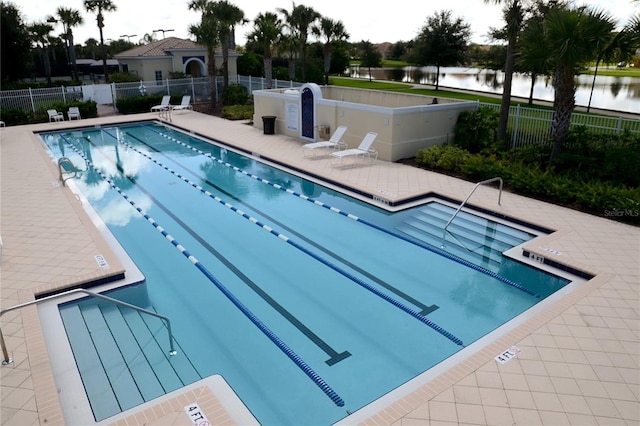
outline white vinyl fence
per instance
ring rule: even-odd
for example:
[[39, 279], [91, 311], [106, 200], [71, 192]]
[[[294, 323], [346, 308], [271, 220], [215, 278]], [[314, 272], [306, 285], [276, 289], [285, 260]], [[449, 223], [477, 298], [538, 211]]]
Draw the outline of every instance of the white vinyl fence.
[[83, 95], [82, 86], [63, 86], [51, 88], [32, 88], [16, 90], [8, 90], [0, 92], [0, 109], [17, 109], [35, 112], [35, 111], [48, 109], [51, 104], [58, 102], [70, 102], [83, 99]]
[[[544, 109], [522, 107], [518, 105], [510, 107], [508, 127], [511, 148], [540, 143], [549, 143], [551, 134], [551, 124], [553, 117], [553, 111]], [[603, 134], [620, 134], [625, 131], [640, 134], [640, 120], [620, 117], [573, 113], [571, 123], [572, 129], [583, 125], [590, 133]], [[480, 103], [480, 106], [491, 108], [499, 112], [500, 108], [499, 104]]]
[[[210, 101], [209, 77], [170, 79], [152, 81], [143, 81], [128, 83], [114, 83], [108, 84], [14, 90], [0, 91], [0, 109], [20, 109], [34, 112], [47, 109], [51, 104], [58, 102], [84, 101], [93, 100], [99, 103], [114, 104], [118, 99], [143, 95], [190, 95], [193, 103], [206, 103]], [[518, 105], [510, 107], [508, 130], [511, 148], [538, 143], [549, 143], [553, 110], [522, 107]], [[571, 127], [585, 126], [589, 132], [604, 134], [619, 134], [625, 131], [640, 133], [640, 120], [620, 117], [573, 113]], [[246, 86], [250, 95], [255, 90], [267, 89], [266, 80], [260, 77], [238, 76], [230, 82]], [[272, 84], [273, 89], [299, 87], [303, 83], [273, 79]], [[482, 103], [478, 104], [499, 111], [501, 105]], [[222, 91], [222, 77], [217, 75], [218, 97]]]

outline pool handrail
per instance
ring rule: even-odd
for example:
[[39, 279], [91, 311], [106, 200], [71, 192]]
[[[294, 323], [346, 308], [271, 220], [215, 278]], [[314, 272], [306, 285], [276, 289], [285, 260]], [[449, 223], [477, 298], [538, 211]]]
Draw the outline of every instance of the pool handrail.
[[[167, 327], [170, 348], [169, 355], [174, 356], [178, 353], [174, 348], [174, 341], [171, 326], [170, 319], [165, 316], [129, 303], [94, 292], [82, 288], [78, 288], [64, 292], [55, 294], [42, 298], [16, 305], [0, 310], [0, 317], [5, 313], [42, 302], [69, 295], [75, 293], [83, 293], [93, 297], [101, 299], [109, 302], [136, 310], [156, 317], [164, 321]], [[0, 344], [3, 356], [2, 365], [7, 365], [13, 362], [13, 358], [9, 357], [4, 338], [0, 328]]]
[[497, 181], [499, 181], [499, 186], [498, 205], [501, 205], [501, 197], [503, 186], [503, 179], [500, 177], [495, 177], [483, 181], [477, 182], [474, 187], [469, 193], [462, 203], [458, 207], [451, 217], [445, 225], [443, 229], [442, 244], [443, 248], [446, 236], [447, 228], [457, 216], [458, 214], [476, 190], [479, 186]]
[[[64, 187], [66, 186], [65, 181], [77, 177], [79, 171], [72, 161], [67, 157], [62, 157], [58, 160], [59, 178]], [[70, 176], [65, 177], [62, 175], [66, 173], [70, 174]], [[65, 165], [67, 165], [71, 168], [69, 170], [65, 169]]]

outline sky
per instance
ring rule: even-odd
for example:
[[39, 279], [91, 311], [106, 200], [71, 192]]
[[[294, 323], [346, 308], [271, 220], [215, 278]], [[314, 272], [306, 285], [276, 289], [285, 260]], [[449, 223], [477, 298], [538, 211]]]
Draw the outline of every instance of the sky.
[[[451, 10], [453, 17], [460, 17], [470, 25], [472, 42], [483, 44], [490, 43], [487, 35], [491, 27], [497, 28], [503, 25], [501, 8], [492, 1], [487, 4], [482, 0], [450, 0], [442, 3], [422, 0], [408, 0], [395, 4], [383, 1], [335, 0], [298, 0], [295, 4], [311, 7], [322, 15], [342, 22], [350, 36], [351, 43], [366, 40], [372, 43], [407, 41], [414, 39], [429, 17], [442, 10]], [[104, 32], [105, 42], [122, 38], [138, 43], [145, 34], [151, 34], [155, 30], [161, 29], [174, 31], [165, 31], [164, 35], [189, 39], [188, 26], [199, 22], [199, 14], [188, 9], [189, 0], [112, 0], [118, 9], [114, 12], [105, 13]], [[73, 29], [74, 41], [81, 45], [89, 38], [100, 39], [95, 17], [84, 10], [82, 0], [19, 0], [2, 0], [17, 5], [26, 24], [44, 21], [61, 5], [81, 11], [85, 23]], [[629, 0], [583, 0], [576, 5], [589, 5], [608, 12], [623, 26], [633, 14], [640, 13], [640, 3]], [[290, 0], [228, 0], [244, 12], [246, 19], [252, 21], [258, 13], [275, 12], [280, 8], [291, 11], [294, 2]], [[253, 23], [236, 27], [236, 44], [244, 45]], [[62, 25], [57, 25], [53, 34], [62, 33]], [[156, 32], [157, 39], [163, 38], [163, 32]]]

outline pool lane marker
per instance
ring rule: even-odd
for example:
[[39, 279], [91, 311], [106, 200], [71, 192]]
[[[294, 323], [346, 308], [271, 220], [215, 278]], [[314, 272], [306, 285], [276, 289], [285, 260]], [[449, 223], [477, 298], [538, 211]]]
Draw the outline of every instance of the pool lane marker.
[[165, 165], [147, 154], [141, 151], [124, 141], [119, 142], [123, 144], [156, 164], [201, 192], [247, 220], [313, 258], [349, 279], [374, 294], [425, 324], [457, 345], [464, 346], [463, 341], [437, 324], [428, 319], [420, 313], [386, 294], [330, 261], [312, 252], [287, 236], [277, 231], [217, 196], [206, 190], [196, 183]]
[[345, 404], [342, 398], [303, 360], [281, 339], [274, 333], [230, 291], [203, 265], [180, 244], [150, 216], [146, 213], [117, 186], [105, 175], [80, 151], [68, 140], [65, 136], [61, 135], [62, 139], [79, 155], [87, 162], [87, 166], [90, 167], [99, 175], [115, 190], [158, 231], [216, 286], [226, 297], [284, 353], [339, 407], [343, 407]]
[[[186, 169], [205, 183], [209, 185], [238, 203], [255, 210], [267, 220], [275, 223], [311, 246], [333, 258], [337, 259], [342, 264], [362, 275], [408, 302], [417, 307], [420, 314], [425, 316], [440, 308], [436, 305], [427, 305], [418, 300], [382, 279], [325, 247], [291, 228], [259, 209], [246, 202], [227, 191], [208, 179], [206, 175], [201, 175], [186, 167]], [[124, 134], [157, 153], [166, 157], [160, 150], [148, 142], [143, 140], [130, 132], [124, 132]], [[175, 159], [171, 161], [177, 162]]]
[[462, 265], [468, 267], [535, 297], [540, 300], [541, 296], [525, 287], [507, 278], [457, 256], [440, 249], [419, 241], [415, 241], [404, 236], [393, 232], [357, 216], [341, 210], [313, 198], [284, 187], [276, 183], [271, 182], [256, 175], [250, 173], [212, 155], [190, 145], [178, 140], [170, 135], [156, 130], [148, 126], [144, 126], [168, 139], [187, 148], [192, 150], [253, 179], [312, 203], [383, 232], [387, 234], [437, 254]]

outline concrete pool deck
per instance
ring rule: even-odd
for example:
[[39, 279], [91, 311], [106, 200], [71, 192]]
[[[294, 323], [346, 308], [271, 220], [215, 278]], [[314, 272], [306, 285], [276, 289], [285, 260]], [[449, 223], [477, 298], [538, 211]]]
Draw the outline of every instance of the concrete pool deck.
[[[524, 249], [595, 277], [561, 297], [467, 358], [426, 382], [417, 382], [403, 393], [393, 392], [344, 420], [342, 424], [393, 425], [461, 424], [636, 424], [640, 422], [640, 229], [604, 218], [579, 212], [506, 192], [502, 193], [502, 205], [497, 205], [497, 189], [481, 186], [470, 200], [470, 204], [556, 231], [526, 244]], [[0, 233], [3, 245], [0, 268], [2, 309], [32, 300], [34, 296], [123, 272], [124, 267], [101, 236], [74, 195], [58, 183], [58, 171], [33, 132], [158, 118], [157, 113], [131, 116], [114, 116], [70, 122], [0, 128]], [[380, 161], [349, 167], [331, 166], [328, 157], [303, 158], [300, 141], [280, 135], [266, 135], [251, 126], [189, 111], [172, 114], [172, 124], [218, 140], [227, 144], [390, 201], [431, 193], [462, 201], [475, 184], [412, 167]], [[1, 367], [0, 425], [65, 424], [36, 307], [32, 306], [3, 315], [0, 323], [13, 363]], [[240, 424], [232, 406], [204, 384], [118, 417], [116, 424], [179, 425], [192, 423], [182, 407], [196, 401], [213, 424]], [[513, 345], [521, 349], [517, 357], [502, 365], [493, 358]], [[103, 256], [109, 266], [96, 261], [96, 254]]]

